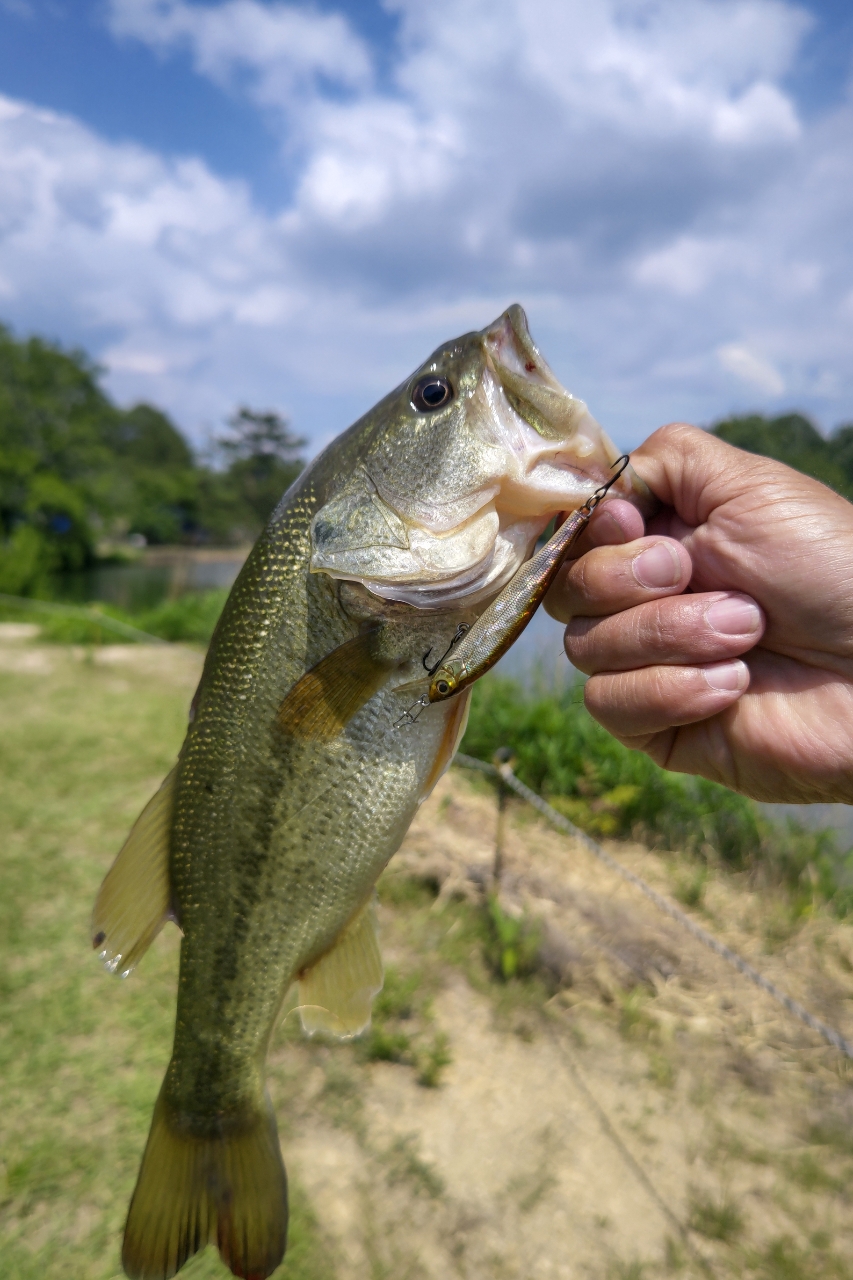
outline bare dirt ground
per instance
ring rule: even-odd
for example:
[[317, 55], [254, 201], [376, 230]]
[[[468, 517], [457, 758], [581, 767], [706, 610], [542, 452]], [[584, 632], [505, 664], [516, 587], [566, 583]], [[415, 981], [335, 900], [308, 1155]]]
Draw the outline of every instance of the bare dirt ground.
[[[471, 926], [495, 855], [496, 802], [490, 787], [454, 770], [425, 804], [379, 890], [383, 944], [394, 983], [412, 974], [430, 994], [429, 1030], [445, 1038], [450, 1057], [437, 1088], [424, 1088], [403, 1052], [400, 1061], [366, 1061], [358, 1049], [289, 1042], [277, 1052], [274, 1077], [292, 1121], [283, 1144], [339, 1257], [340, 1275], [355, 1280], [449, 1277], [544, 1280], [681, 1275], [796, 1277], [850, 1276], [853, 1247], [850, 1176], [853, 1165], [853, 1066], [574, 843], [546, 828], [520, 805], [509, 808], [501, 898], [506, 913], [540, 918], [552, 984], [499, 983], [482, 964], [482, 943]], [[696, 918], [807, 1006], [850, 1036], [853, 1031], [853, 927], [819, 913], [795, 930], [780, 901], [722, 873], [709, 877]], [[681, 892], [692, 866], [633, 846], [613, 845], [611, 851], [663, 893]], [[379, 1007], [378, 1027], [417, 1027], [418, 1010], [385, 1021]], [[429, 884], [439, 895], [407, 899], [406, 885]]]
[[[379, 887], [379, 919], [387, 972], [370, 1033], [354, 1045], [307, 1041], [288, 1015], [271, 1052], [270, 1084], [295, 1193], [326, 1243], [337, 1280], [628, 1280], [675, 1275], [772, 1280], [853, 1280], [853, 1066], [574, 843], [546, 827], [522, 803], [510, 803], [505, 829], [500, 915], [538, 938], [539, 969], [524, 979], [499, 980], [486, 903], [495, 851], [496, 799], [488, 782], [455, 768], [423, 807]], [[819, 1016], [853, 1039], [853, 926], [817, 909], [805, 920], [793, 920], [781, 896], [715, 869], [704, 880], [696, 862], [614, 843], [611, 852], [661, 892], [691, 903], [696, 919]], [[162, 734], [176, 739], [202, 656], [184, 647], [109, 646], [92, 651], [37, 645], [30, 631], [0, 636], [0, 666], [13, 688], [46, 689], [59, 716], [78, 684], [96, 697], [92, 733], [109, 730], [105, 788], [132, 756], [130, 738], [107, 718], [108, 701], [139, 710], [143, 689], [174, 690], [177, 721]], [[116, 1239], [151, 1107], [146, 1093], [138, 1134], [131, 1135], [127, 1180], [108, 1228]], [[176, 959], [177, 937], [160, 938], [137, 1002]], [[139, 763], [138, 804], [166, 766], [158, 759]], [[173, 1009], [172, 978], [162, 980], [164, 1054]], [[182, 1275], [224, 1275], [210, 1250]], [[161, 730], [153, 711], [137, 725], [140, 742]], [[78, 931], [83, 939], [96, 866]], [[146, 1089], [153, 1095], [162, 1067], [157, 1061]], [[77, 957], [78, 939], [69, 933], [68, 956]], [[88, 810], [79, 821], [92, 835]]]

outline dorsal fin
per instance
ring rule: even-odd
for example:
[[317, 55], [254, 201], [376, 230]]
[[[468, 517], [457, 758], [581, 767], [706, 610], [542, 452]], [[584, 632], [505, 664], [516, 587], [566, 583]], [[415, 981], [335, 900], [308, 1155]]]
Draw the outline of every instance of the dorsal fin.
[[281, 704], [277, 714], [277, 725], [285, 734], [302, 739], [322, 740], [337, 737], [349, 721], [384, 683], [393, 667], [393, 663], [376, 658], [373, 653], [378, 629], [374, 628], [338, 646], [300, 679], [291, 689]]
[[313, 966], [300, 975], [298, 985], [298, 1005], [304, 1030], [309, 1033], [324, 1031], [343, 1038], [355, 1036], [369, 1025], [373, 998], [383, 987], [383, 969], [376, 931], [374, 906], [371, 900], [353, 919], [330, 950]]
[[169, 872], [169, 848], [177, 765], [175, 765], [140, 815], [102, 883], [97, 896], [92, 919], [93, 945], [111, 972], [120, 972], [124, 977], [137, 964], [170, 915], [171, 895]]

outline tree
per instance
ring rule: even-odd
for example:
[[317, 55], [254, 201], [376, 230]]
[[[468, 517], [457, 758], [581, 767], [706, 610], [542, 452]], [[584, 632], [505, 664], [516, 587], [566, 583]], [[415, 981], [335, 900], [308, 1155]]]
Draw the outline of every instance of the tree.
[[200, 465], [187, 441], [163, 412], [145, 403], [124, 411], [113, 403], [99, 385], [99, 371], [82, 351], [68, 351], [35, 337], [20, 341], [0, 325], [0, 593], [45, 594], [55, 576], [81, 569], [98, 557], [98, 543], [138, 532], [149, 542], [232, 542], [254, 537], [302, 466], [299, 452], [304, 443], [278, 414], [239, 408], [219, 446], [227, 465], [219, 470]]
[[82, 352], [67, 353], [37, 338], [17, 342], [6, 329], [0, 326], [0, 589], [16, 594], [42, 589], [49, 575], [80, 568], [94, 557], [97, 527], [110, 510], [99, 492], [98, 478], [110, 462], [110, 435], [119, 413], [97, 386], [97, 371]]
[[120, 416], [113, 437], [113, 447], [122, 486], [122, 519], [129, 533], [142, 534], [149, 543], [174, 543], [203, 538], [199, 511], [200, 481], [199, 471], [189, 444], [164, 413], [142, 402]]
[[242, 405], [228, 421], [229, 433], [216, 441], [229, 463], [224, 475], [225, 487], [235, 498], [242, 517], [247, 523], [246, 533], [256, 533], [265, 525], [283, 494], [303, 468], [304, 461], [300, 454], [307, 441], [293, 433], [287, 420], [274, 411], [260, 412]]

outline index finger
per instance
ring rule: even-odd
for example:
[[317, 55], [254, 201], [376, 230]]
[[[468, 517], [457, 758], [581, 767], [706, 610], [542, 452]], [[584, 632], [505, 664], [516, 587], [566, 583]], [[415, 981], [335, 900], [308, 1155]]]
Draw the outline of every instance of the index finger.
[[633, 504], [621, 498], [607, 498], [596, 509], [583, 532], [571, 549], [567, 558], [571, 560], [578, 558], [594, 547], [610, 545], [622, 545], [641, 537], [644, 532], [643, 516]]

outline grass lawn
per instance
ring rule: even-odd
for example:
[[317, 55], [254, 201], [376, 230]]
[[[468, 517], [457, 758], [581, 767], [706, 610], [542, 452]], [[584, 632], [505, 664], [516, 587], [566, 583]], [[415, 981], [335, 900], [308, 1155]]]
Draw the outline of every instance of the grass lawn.
[[[149, 651], [144, 660], [104, 661], [68, 648], [20, 649], [20, 656], [37, 656], [28, 666], [10, 645], [0, 675], [0, 1054], [0, 1271], [4, 1280], [104, 1280], [122, 1275], [119, 1259], [121, 1233], [155, 1099], [169, 1055], [174, 1016], [179, 936], [168, 927], [129, 981], [106, 975], [91, 949], [89, 919], [96, 888], [138, 812], [171, 765], [183, 736], [188, 705], [200, 665], [200, 657], [180, 648]], [[278, 1275], [293, 1280], [330, 1280], [335, 1271], [303, 1193], [291, 1178], [290, 1252]], [[210, 1248], [181, 1273], [196, 1280], [228, 1274]]]

